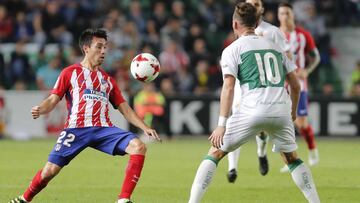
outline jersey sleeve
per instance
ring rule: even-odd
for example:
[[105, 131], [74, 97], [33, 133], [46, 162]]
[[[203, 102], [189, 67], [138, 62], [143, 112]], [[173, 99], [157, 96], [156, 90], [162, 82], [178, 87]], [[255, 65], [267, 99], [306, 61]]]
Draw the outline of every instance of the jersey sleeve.
[[290, 45], [284, 34], [280, 31], [281, 30], [277, 28], [273, 30], [273, 42], [279, 46], [283, 52], [285, 52], [289, 50], [290, 50]]
[[238, 65], [233, 55], [234, 55], [233, 51], [230, 49], [230, 45], [229, 47], [225, 48], [223, 52], [221, 57], [220, 64], [222, 71], [223, 79], [225, 76], [226, 75], [231, 75], [237, 78], [238, 72]]
[[111, 83], [113, 87], [111, 91], [110, 92], [109, 99], [111, 104], [112, 104], [115, 109], [117, 109], [120, 104], [124, 102], [125, 102], [125, 101], [124, 97], [123, 97], [121, 92], [114, 79], [112, 78], [110, 78]]
[[286, 73], [289, 73], [296, 70], [297, 66], [296, 65], [293, 61], [289, 59], [285, 53], [282, 53], [283, 61], [283, 66], [285, 67]]
[[56, 82], [51, 92], [51, 94], [55, 94], [59, 96], [60, 98], [61, 99], [69, 88], [70, 88], [70, 81], [71, 77], [70, 73], [72, 73], [67, 70], [69, 69], [64, 69], [60, 74], [58, 77]]
[[307, 53], [311, 51], [316, 48], [316, 45], [314, 40], [310, 33], [306, 31], [303, 32], [303, 33], [305, 37], [306, 41], [306, 45], [305, 50]]

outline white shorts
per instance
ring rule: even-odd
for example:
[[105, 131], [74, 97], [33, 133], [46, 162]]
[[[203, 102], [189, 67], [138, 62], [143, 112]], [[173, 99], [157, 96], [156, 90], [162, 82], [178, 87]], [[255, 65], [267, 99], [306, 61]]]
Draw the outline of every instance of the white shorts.
[[238, 111], [237, 111], [229, 118], [227, 123], [226, 130], [223, 140], [223, 144], [220, 149], [225, 152], [230, 152], [236, 149], [248, 141], [251, 136], [259, 135], [260, 132], [264, 131], [271, 136], [274, 145], [272, 150], [275, 152], [292, 152], [297, 149], [297, 145], [295, 139], [294, 125], [290, 116], [274, 117], [261, 117], [244, 114]]

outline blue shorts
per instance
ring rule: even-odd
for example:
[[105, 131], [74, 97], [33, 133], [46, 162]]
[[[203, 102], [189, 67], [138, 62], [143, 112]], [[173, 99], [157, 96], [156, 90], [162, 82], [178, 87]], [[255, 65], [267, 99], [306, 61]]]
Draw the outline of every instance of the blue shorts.
[[307, 116], [308, 114], [308, 97], [307, 92], [303, 91], [301, 91], [300, 93], [299, 104], [298, 102], [297, 116]]
[[48, 158], [48, 161], [62, 167], [66, 165], [83, 150], [88, 147], [91, 147], [98, 150], [111, 155], [124, 155], [126, 154], [125, 150], [129, 143], [133, 139], [138, 137], [131, 132], [120, 129], [116, 127], [86, 127], [84, 128], [71, 128], [65, 129], [61, 132], [56, 144], [55, 145]]

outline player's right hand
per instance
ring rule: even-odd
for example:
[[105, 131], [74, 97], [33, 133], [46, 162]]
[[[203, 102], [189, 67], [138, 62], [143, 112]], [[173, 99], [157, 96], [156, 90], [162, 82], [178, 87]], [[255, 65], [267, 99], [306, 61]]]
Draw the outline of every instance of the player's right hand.
[[31, 112], [33, 119], [36, 119], [40, 117], [40, 107], [38, 106], [34, 106], [33, 108], [32, 106]]
[[218, 126], [213, 132], [209, 138], [208, 138], [212, 144], [212, 146], [219, 149], [223, 143], [223, 137], [225, 133], [225, 127], [223, 126]]
[[160, 142], [162, 142], [161, 138], [159, 136], [156, 131], [157, 130], [152, 129], [147, 127], [147, 128], [143, 130], [146, 135], [151, 137], [155, 139]]

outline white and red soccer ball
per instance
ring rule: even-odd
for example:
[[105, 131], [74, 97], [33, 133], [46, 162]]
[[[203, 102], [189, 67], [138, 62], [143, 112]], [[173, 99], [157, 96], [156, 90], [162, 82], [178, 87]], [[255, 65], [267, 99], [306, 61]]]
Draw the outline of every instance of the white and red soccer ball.
[[157, 58], [151, 54], [147, 53], [141, 53], [134, 57], [134, 59], [132, 60], [130, 68], [132, 76], [137, 80], [144, 82], [150, 82], [154, 80], [159, 74], [160, 70], [160, 64]]

